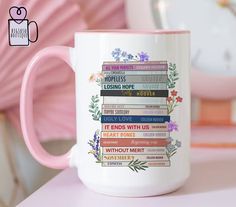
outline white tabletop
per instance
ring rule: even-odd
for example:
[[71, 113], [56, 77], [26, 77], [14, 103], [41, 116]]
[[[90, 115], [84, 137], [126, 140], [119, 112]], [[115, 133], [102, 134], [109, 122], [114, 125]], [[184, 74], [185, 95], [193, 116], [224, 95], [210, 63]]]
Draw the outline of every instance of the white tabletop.
[[65, 170], [29, 197], [17, 206], [20, 207], [53, 207], [93, 207], [97, 206], [110, 207], [162, 207], [214, 207], [236, 207], [236, 149], [192, 149], [192, 172], [190, 177], [186, 184], [179, 190], [173, 193], [161, 196], [142, 198], [120, 198], [107, 196], [92, 192], [82, 185], [81, 181], [77, 177], [75, 169], [69, 169]]

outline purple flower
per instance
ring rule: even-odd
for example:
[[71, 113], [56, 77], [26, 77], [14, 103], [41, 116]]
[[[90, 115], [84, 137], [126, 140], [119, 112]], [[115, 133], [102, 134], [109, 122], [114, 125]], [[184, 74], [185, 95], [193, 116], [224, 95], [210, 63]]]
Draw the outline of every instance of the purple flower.
[[115, 48], [113, 52], [112, 50], [112, 56], [119, 56], [121, 52], [121, 49], [119, 48]]
[[147, 53], [141, 52], [142, 53], [138, 53], [139, 58], [140, 62], [144, 62], [149, 60], [149, 57]]
[[98, 152], [99, 148], [99, 138], [96, 142], [96, 146], [95, 147], [96, 152]]
[[100, 161], [100, 139], [99, 132], [98, 130], [94, 133], [93, 140], [89, 140], [88, 144], [90, 145], [92, 149], [92, 153], [97, 160], [98, 161]]
[[113, 52], [112, 50], [112, 55], [116, 61], [119, 61], [120, 60], [121, 50], [120, 48], [115, 48]]
[[178, 125], [174, 122], [170, 120], [170, 122], [168, 122], [168, 131], [170, 132], [174, 131], [178, 131]]
[[97, 138], [97, 133], [95, 132], [93, 137], [93, 141], [96, 142]]

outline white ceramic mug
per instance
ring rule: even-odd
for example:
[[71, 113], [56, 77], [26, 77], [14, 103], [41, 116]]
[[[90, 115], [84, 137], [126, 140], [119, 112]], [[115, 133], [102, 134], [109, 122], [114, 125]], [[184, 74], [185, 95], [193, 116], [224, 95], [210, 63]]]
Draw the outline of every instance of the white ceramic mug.
[[[188, 31], [160, 31], [144, 32], [118, 31], [88, 31], [75, 34], [75, 48], [58, 46], [46, 48], [36, 54], [29, 64], [24, 76], [21, 92], [20, 108], [22, 129], [25, 141], [34, 158], [44, 165], [54, 168], [64, 168], [74, 166], [78, 168], [78, 176], [86, 186], [95, 191], [109, 195], [138, 197], [164, 194], [175, 190], [184, 184], [190, 173], [189, 151], [190, 147], [190, 85], [189, 81], [190, 49], [190, 35]], [[60, 156], [54, 156], [47, 153], [39, 143], [34, 130], [32, 111], [32, 90], [38, 62], [49, 57], [58, 57], [69, 64], [75, 73], [76, 79], [77, 144], [67, 154]]]

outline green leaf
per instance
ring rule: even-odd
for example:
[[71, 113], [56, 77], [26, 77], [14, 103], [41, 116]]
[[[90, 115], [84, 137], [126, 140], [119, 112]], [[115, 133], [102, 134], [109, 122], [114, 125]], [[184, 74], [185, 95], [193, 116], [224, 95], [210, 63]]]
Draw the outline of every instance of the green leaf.
[[136, 159], [133, 164], [137, 164], [138, 163], [138, 159]]
[[94, 141], [93, 140], [89, 140], [89, 143], [94, 144]]
[[133, 171], [134, 171], [133, 167], [129, 165], [127, 166]]
[[174, 88], [176, 83], [175, 81], [176, 81], [180, 78], [178, 77], [179, 75], [176, 69], [176, 64], [169, 63], [168, 71], [169, 69], [167, 84], [168, 88], [170, 89]]
[[138, 172], [137, 168], [135, 166], [134, 168], [135, 172]]
[[131, 160], [128, 164], [129, 167], [132, 163], [134, 161], [132, 160]]
[[95, 105], [92, 103], [88, 106], [93, 109], [95, 108]]
[[89, 112], [91, 113], [92, 117], [93, 120], [98, 121], [99, 121], [99, 120], [101, 116], [101, 111], [100, 111], [98, 103], [99, 103], [99, 96], [97, 95], [91, 97], [91, 102], [89, 106]]
[[177, 150], [173, 151], [170, 155], [170, 157], [171, 157], [177, 153]]
[[93, 150], [91, 150], [87, 153], [90, 154], [95, 154], [95, 151]]
[[145, 164], [148, 162], [140, 161], [137, 159], [136, 160], [132, 160], [128, 163], [128, 167], [133, 171], [138, 172], [140, 170], [147, 170], [145, 169], [149, 167]]

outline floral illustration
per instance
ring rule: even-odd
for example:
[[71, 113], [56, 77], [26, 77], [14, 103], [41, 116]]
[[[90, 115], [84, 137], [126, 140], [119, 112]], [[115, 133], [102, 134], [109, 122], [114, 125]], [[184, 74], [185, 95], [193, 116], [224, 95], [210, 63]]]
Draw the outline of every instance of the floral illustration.
[[181, 147], [181, 142], [177, 140], [174, 140], [174, 139], [170, 137], [169, 140], [168, 138], [169, 143], [166, 147], [166, 154], [168, 158], [168, 159], [173, 156], [173, 155], [177, 153], [177, 149]]
[[126, 62], [131, 61], [135, 61], [144, 62], [149, 60], [149, 55], [147, 53], [143, 52], [138, 53], [137, 55], [133, 55], [129, 53], [125, 52], [127, 51], [122, 51], [120, 48], [116, 48], [111, 52], [112, 56], [117, 62], [122, 61]]
[[[93, 138], [88, 141], [88, 145], [92, 148], [91, 149], [88, 153], [93, 155], [95, 158], [97, 163], [101, 163], [102, 161], [102, 154], [100, 146], [100, 132], [98, 128], [94, 133]], [[99, 96], [98, 94], [91, 97], [91, 101], [89, 107], [89, 112], [91, 113], [93, 121], [100, 121], [102, 113], [99, 105]], [[94, 82], [99, 86], [101, 86], [101, 82], [104, 77], [104, 75], [102, 72], [98, 72], [98, 73], [91, 74], [89, 78], [89, 82]]]
[[95, 162], [100, 163], [101, 163], [102, 159], [101, 161], [102, 155], [100, 147], [100, 139], [99, 130], [96, 130], [94, 134], [93, 139], [89, 140], [88, 144], [91, 146], [91, 150], [88, 153], [93, 155], [97, 161]]
[[178, 131], [178, 125], [174, 122], [170, 120], [170, 122], [167, 122], [168, 126], [168, 130], [169, 132]]
[[[99, 106], [99, 95], [96, 95], [91, 97], [91, 101], [89, 107], [89, 111], [92, 115], [93, 120], [98, 121], [100, 120], [102, 114]], [[95, 83], [99, 86], [101, 86], [101, 82], [104, 77], [105, 77], [103, 73], [101, 72], [97, 72], [99, 73], [92, 74], [90, 75], [89, 80], [91, 82], [97, 82]]]
[[147, 170], [145, 169], [149, 167], [145, 164], [148, 162], [140, 161], [137, 159], [135, 160], [133, 160], [129, 162], [128, 167], [133, 171], [138, 172], [140, 170]]
[[175, 90], [173, 90], [169, 93], [172, 94], [168, 97], [167, 98], [167, 106], [168, 114], [169, 114], [174, 111], [174, 108], [178, 106], [178, 103], [181, 103], [183, 100], [183, 98], [179, 96], [177, 96], [178, 92]]
[[176, 82], [179, 78], [179, 73], [177, 71], [176, 64], [170, 63], [169, 62], [168, 71], [168, 76], [167, 87], [170, 89], [175, 88]]
[[89, 81], [92, 82], [96, 82], [98, 86], [101, 86], [101, 82], [104, 77], [105, 77], [103, 73], [101, 72], [97, 72], [99, 73], [91, 74], [90, 78], [89, 76]]
[[[93, 137], [93, 139], [91, 139], [88, 141], [88, 145], [92, 148], [91, 149], [88, 153], [93, 155], [95, 158], [97, 163], [101, 163], [102, 161], [102, 154], [100, 146], [100, 131], [97, 129], [94, 134]], [[89, 107], [89, 112], [91, 113], [93, 121], [100, 121], [102, 113], [99, 105], [99, 96], [98, 94], [91, 97], [91, 101]], [[101, 82], [104, 77], [104, 75], [102, 72], [98, 72], [90, 75], [89, 80], [90, 82], [94, 82], [99, 86], [101, 86]]]
[[99, 100], [99, 96], [97, 95], [91, 97], [91, 102], [89, 106], [89, 111], [92, 115], [93, 120], [98, 121], [100, 120], [102, 114], [100, 108], [98, 104]]
[[142, 53], [138, 53], [138, 55], [140, 62], [144, 62], [149, 60], [149, 55], [148, 57], [147, 53], [141, 52]]
[[[166, 99], [167, 113], [166, 115], [172, 119], [168, 122], [166, 122], [167, 126], [167, 132], [169, 132], [169, 136], [166, 143], [165, 148], [165, 152], [168, 159], [169, 160], [165, 159], [165, 166], [171, 166], [171, 157], [174, 156], [182, 145], [181, 141], [175, 139], [174, 135], [179, 129], [178, 125], [170, 114], [183, 102], [183, 98], [181, 97], [179, 92], [176, 88], [176, 84], [179, 79], [179, 74], [175, 63], [168, 63], [167, 80], [166, 84], [169, 96]], [[149, 61], [149, 55], [145, 52], [141, 51], [136, 53], [137, 54], [132, 54], [119, 48], [115, 48], [111, 53], [111, 55], [114, 61], [110, 64], [119, 65], [115, 62], [123, 62], [125, 63], [134, 61], [136, 65], [138, 61], [141, 63]], [[103, 163], [103, 157], [102, 148], [100, 145], [100, 140], [102, 132], [98, 128], [96, 131], [91, 133], [91, 138], [88, 142], [89, 148], [89, 152], [95, 159], [97, 163]], [[89, 106], [89, 111], [93, 120], [97, 122], [101, 122], [102, 113], [100, 99], [100, 95], [92, 95]], [[134, 156], [133, 160], [127, 162], [123, 165], [123, 161], [121, 166], [127, 166], [127, 168], [134, 172], [146, 171], [151, 166], [149, 161], [137, 159], [138, 158]], [[90, 75], [89, 82], [94, 83], [101, 88], [102, 82], [105, 76], [103, 72], [98, 72]], [[126, 90], [121, 93], [126, 96], [132, 96], [132, 90]], [[164, 166], [163, 164], [158, 166]], [[103, 102], [104, 105], [104, 99]]]

